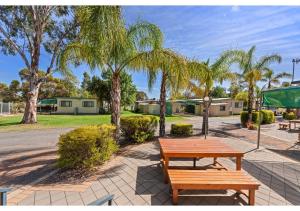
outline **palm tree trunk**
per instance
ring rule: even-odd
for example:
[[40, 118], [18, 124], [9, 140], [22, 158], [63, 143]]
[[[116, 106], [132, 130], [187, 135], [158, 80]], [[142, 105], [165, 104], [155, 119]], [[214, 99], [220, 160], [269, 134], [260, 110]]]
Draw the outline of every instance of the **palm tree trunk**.
[[112, 76], [112, 80], [111, 101], [111, 107], [112, 111], [111, 118], [111, 123], [115, 125], [116, 127], [116, 132], [115, 136], [117, 140], [119, 139], [120, 135], [120, 107], [121, 95], [120, 80], [120, 76], [119, 72], [114, 72]]
[[247, 108], [248, 114], [248, 122], [252, 122], [252, 112], [254, 93], [254, 87], [252, 82], [249, 83], [248, 96], [248, 110]]
[[205, 111], [206, 112], [203, 112], [202, 128], [202, 134], [208, 134], [209, 124], [208, 125], [209, 115], [209, 109], [211, 101], [211, 98], [209, 102], [205, 102], [203, 98], [203, 100]]
[[166, 85], [167, 75], [164, 70], [162, 73], [162, 77], [160, 93], [160, 112], [159, 129], [159, 136], [161, 137], [165, 136], [165, 122], [166, 104]]

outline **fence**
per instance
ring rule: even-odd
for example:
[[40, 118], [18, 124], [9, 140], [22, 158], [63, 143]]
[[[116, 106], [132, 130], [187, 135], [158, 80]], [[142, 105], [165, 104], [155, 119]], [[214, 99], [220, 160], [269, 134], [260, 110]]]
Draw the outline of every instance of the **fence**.
[[0, 102], [0, 115], [11, 114], [13, 106], [13, 103], [8, 103]]

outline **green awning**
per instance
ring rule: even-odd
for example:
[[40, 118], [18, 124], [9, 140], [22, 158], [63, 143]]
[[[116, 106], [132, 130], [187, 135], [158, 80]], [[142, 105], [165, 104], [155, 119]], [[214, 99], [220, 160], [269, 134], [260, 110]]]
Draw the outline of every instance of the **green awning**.
[[41, 100], [37, 103], [40, 105], [52, 105], [57, 104], [57, 99], [44, 99], [42, 100]]
[[269, 107], [282, 108], [300, 108], [300, 86], [292, 86], [290, 87], [274, 89], [263, 91], [263, 106]]

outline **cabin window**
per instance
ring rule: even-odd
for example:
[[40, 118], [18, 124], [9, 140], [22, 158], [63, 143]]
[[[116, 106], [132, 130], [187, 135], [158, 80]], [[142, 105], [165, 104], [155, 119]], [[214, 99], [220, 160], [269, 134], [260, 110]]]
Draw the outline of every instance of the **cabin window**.
[[94, 107], [94, 101], [83, 101], [83, 107]]
[[240, 107], [240, 103], [239, 102], [235, 102], [235, 108], [239, 108]]
[[220, 105], [220, 111], [225, 111], [226, 110], [226, 106], [224, 105]]
[[60, 104], [61, 107], [72, 107], [72, 101], [61, 101]]

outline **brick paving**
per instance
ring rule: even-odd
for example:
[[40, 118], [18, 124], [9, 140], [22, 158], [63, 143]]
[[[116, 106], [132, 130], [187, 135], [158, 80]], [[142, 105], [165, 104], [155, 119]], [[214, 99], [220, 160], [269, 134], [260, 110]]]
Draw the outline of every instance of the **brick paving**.
[[[86, 205], [95, 200], [107, 194], [115, 194], [113, 205], [171, 205], [171, 199], [169, 193], [169, 186], [163, 183], [163, 176], [159, 158], [159, 150], [157, 141], [135, 146], [127, 150], [104, 165], [97, 176], [93, 176], [85, 185], [84, 188], [79, 185], [65, 184], [66, 188], [62, 188], [60, 184], [43, 184], [43, 182], [33, 186], [25, 192], [30, 192], [26, 197], [18, 201], [8, 195], [8, 203], [20, 205]], [[222, 141], [242, 151], [247, 152], [242, 164], [244, 170], [254, 177], [261, 183], [261, 187], [256, 193], [256, 205], [300, 205], [300, 164], [293, 160], [286, 158], [266, 149], [254, 150], [255, 146], [254, 144], [233, 138], [227, 138], [219, 134], [211, 134], [217, 136], [222, 136]], [[244, 205], [245, 201], [241, 198], [234, 198], [234, 191], [180, 191], [179, 204], [184, 205]], [[233, 160], [223, 158], [218, 161], [228, 168], [235, 169], [235, 164]], [[178, 160], [170, 162], [171, 165], [192, 165], [192, 160]], [[211, 163], [212, 159], [204, 159], [197, 161], [197, 165], [205, 165]]]
[[[52, 183], [41, 181], [37, 184], [29, 184], [32, 179], [48, 173], [52, 168], [51, 164], [55, 159], [55, 148], [18, 151], [4, 156], [0, 166], [0, 178], [12, 187], [15, 191], [8, 193], [8, 205], [85, 205], [107, 194], [115, 194], [113, 205], [171, 205], [168, 185], [163, 183], [162, 171], [159, 160], [158, 142], [150, 142], [132, 147], [102, 166], [98, 173], [80, 184], [64, 183]], [[300, 147], [297, 143], [296, 134], [277, 130], [277, 124], [262, 126], [261, 149], [255, 151], [257, 132], [239, 128], [238, 117], [228, 117], [226, 118], [210, 118], [210, 135], [219, 137], [228, 144], [247, 153], [242, 164], [244, 170], [257, 179], [262, 185], [256, 193], [256, 205], [300, 205], [300, 153]], [[244, 199], [234, 198], [234, 191], [184, 191], [180, 193], [179, 203], [183, 205], [245, 205]], [[201, 128], [201, 117], [190, 117], [184, 122], [192, 123], [197, 133]], [[222, 164], [231, 169], [235, 169], [234, 160], [226, 159], [219, 159]], [[171, 161], [171, 165], [192, 165], [192, 161], [188, 160]], [[211, 159], [202, 159], [196, 162], [199, 166], [211, 163]], [[171, 124], [167, 124], [167, 133]], [[9, 165], [9, 171], [6, 170]]]

